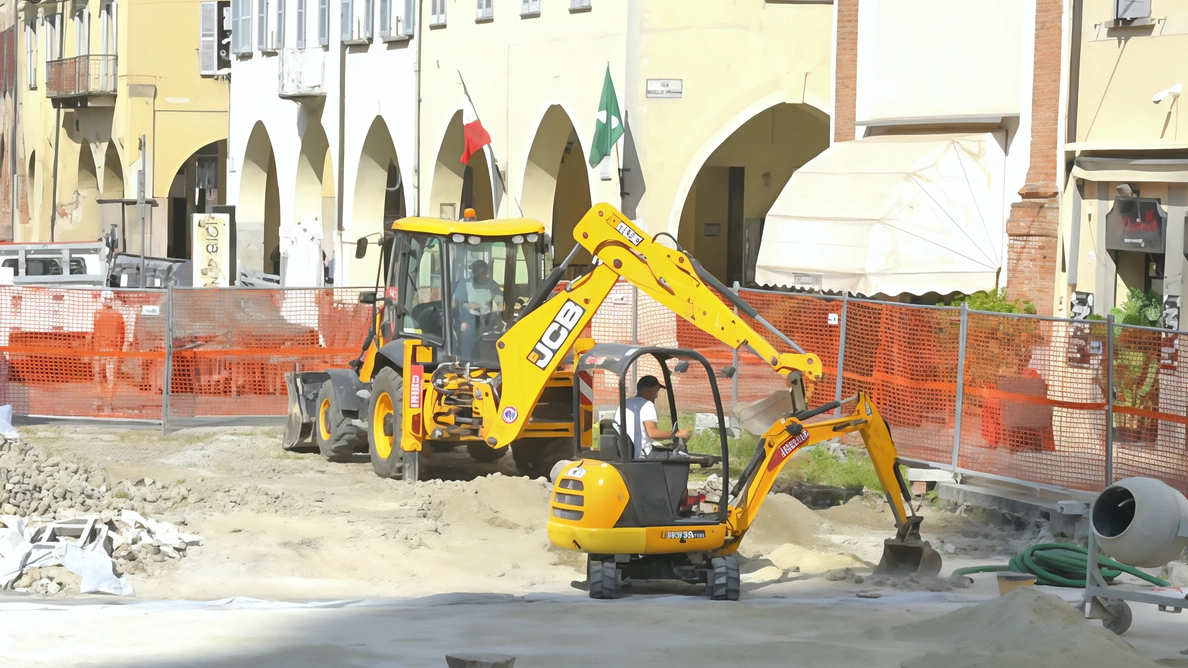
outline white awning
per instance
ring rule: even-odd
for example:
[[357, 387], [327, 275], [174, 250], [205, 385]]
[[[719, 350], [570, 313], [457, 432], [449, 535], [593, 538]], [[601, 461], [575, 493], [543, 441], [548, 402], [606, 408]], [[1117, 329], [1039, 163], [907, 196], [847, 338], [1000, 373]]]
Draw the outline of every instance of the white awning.
[[763, 285], [812, 288], [871, 296], [982, 291], [994, 289], [1003, 260], [1005, 228], [1003, 180], [1005, 157], [1000, 140], [992, 133], [883, 135], [833, 145], [794, 173], [767, 215], [756, 270], [756, 281]]

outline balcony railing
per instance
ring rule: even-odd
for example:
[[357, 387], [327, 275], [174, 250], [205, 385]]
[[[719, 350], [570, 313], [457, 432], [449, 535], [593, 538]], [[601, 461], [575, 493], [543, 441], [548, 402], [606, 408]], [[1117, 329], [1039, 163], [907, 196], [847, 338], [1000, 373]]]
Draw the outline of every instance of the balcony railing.
[[283, 49], [280, 54], [278, 72], [278, 96], [286, 99], [317, 98], [325, 97], [325, 51], [319, 47], [311, 49]]
[[47, 63], [46, 84], [47, 97], [68, 106], [86, 106], [91, 96], [115, 96], [117, 89], [117, 55], [85, 55], [57, 60], [52, 60]]

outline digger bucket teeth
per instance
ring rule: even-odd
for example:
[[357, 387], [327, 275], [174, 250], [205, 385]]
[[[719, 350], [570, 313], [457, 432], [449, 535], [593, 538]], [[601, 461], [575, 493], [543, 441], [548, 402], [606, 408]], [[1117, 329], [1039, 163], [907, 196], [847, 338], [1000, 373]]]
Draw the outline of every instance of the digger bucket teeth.
[[942, 564], [941, 556], [927, 541], [888, 539], [884, 542], [883, 556], [872, 575], [899, 578], [915, 575], [926, 577], [936, 577], [940, 572]]

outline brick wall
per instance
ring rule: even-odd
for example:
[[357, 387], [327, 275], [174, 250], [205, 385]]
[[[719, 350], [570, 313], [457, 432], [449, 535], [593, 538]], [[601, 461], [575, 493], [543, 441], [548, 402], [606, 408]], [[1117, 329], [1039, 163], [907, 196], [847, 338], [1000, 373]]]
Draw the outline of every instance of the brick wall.
[[835, 69], [834, 112], [834, 141], [849, 141], [854, 139], [855, 132], [857, 74], [858, 10], [859, 0], [836, 0]]
[[1032, 300], [1041, 315], [1052, 315], [1055, 300], [1054, 287], [1058, 256], [1059, 201], [1056, 170], [1059, 141], [1059, 106], [1062, 57], [1062, 0], [1037, 0], [1032, 90], [1030, 160], [1026, 183], [1019, 193], [1024, 200], [1013, 205], [1007, 223], [1008, 245], [1008, 291], [1012, 297]]

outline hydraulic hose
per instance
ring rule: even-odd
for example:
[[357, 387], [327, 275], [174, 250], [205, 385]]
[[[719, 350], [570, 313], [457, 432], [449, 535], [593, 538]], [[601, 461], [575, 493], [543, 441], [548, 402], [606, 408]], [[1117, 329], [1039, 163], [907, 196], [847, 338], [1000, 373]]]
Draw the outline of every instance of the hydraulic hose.
[[[1008, 565], [995, 565], [975, 566], [954, 571], [955, 575], [969, 576], [976, 573], [1008, 571], [1035, 575], [1037, 585], [1084, 588], [1088, 554], [1087, 548], [1065, 543], [1045, 543], [1032, 546], [1013, 556]], [[1169, 586], [1169, 582], [1144, 572], [1137, 568], [1121, 563], [1099, 554], [1097, 560], [1103, 578], [1109, 583], [1124, 572], [1157, 586]]]

